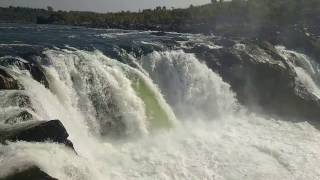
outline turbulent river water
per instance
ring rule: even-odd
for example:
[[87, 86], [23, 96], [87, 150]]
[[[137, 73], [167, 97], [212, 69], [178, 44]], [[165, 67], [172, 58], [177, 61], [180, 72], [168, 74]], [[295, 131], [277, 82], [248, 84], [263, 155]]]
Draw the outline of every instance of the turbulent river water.
[[[296, 123], [275, 118], [271, 118], [249, 111], [237, 101], [236, 94], [220, 75], [212, 70], [194, 54], [187, 51], [191, 47], [201, 46], [210, 49], [224, 48], [210, 40], [215, 36], [168, 33], [164, 36], [157, 36], [154, 32], [90, 29], [60, 26], [48, 26], [10, 25], [0, 25], [0, 62], [6, 62], [13, 60], [23, 62], [31, 61], [29, 57], [40, 66], [48, 82], [48, 87], [34, 78], [29, 71], [18, 68], [15, 64], [7, 65], [1, 64], [0, 68], [5, 70], [16, 79], [24, 89], [18, 90], [0, 90], [0, 124], [5, 127], [25, 121], [35, 121], [59, 119], [66, 128], [74, 145], [77, 154], [63, 145], [50, 142], [41, 143], [19, 142], [10, 142], [6, 145], [0, 145], [0, 177], [5, 176], [18, 169], [22, 169], [35, 165], [51, 176], [63, 180], [150, 179], [174, 179], [259, 180], [282, 179], [295, 180], [308, 179], [313, 180], [320, 179], [320, 132], [307, 122], [301, 121]], [[278, 46], [277, 50], [284, 59], [289, 58], [293, 53], [301, 62], [299, 67], [296, 62], [289, 63], [297, 73], [297, 80], [316, 96], [320, 98], [320, 91], [317, 80], [319, 69], [316, 63], [303, 54]], [[11, 102], [26, 97], [31, 100], [24, 107], [18, 106]], [[14, 115], [26, 111], [33, 116], [22, 118]], [[243, 48], [241, 44], [237, 44], [237, 49]]]

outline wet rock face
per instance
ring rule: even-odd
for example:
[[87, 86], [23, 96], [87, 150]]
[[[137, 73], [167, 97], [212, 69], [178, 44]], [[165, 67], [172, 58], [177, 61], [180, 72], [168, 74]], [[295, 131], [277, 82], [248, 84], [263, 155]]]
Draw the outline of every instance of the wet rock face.
[[201, 59], [214, 71], [220, 74], [224, 80], [230, 84], [232, 89], [237, 95], [239, 102], [255, 112], [260, 112], [269, 115], [292, 121], [307, 120], [311, 122], [318, 121], [318, 117], [320, 116], [320, 104], [318, 99], [302, 86], [299, 86], [296, 82], [296, 73], [280, 55], [279, 55], [274, 46], [269, 43], [256, 41], [252, 42], [249, 41], [244, 43], [242, 48], [241, 45], [219, 49], [210, 50], [199, 52], [196, 50], [191, 50]]
[[0, 90], [3, 89], [1, 90], [6, 90], [19, 89], [18, 82], [11, 76], [5, 71], [1, 69], [0, 70]]
[[41, 67], [40, 69], [40, 66], [35, 65], [31, 64], [33, 65], [28, 65], [28, 70], [31, 74], [34, 79], [42, 84], [47, 88], [49, 88], [49, 83], [42, 69]]
[[3, 120], [3, 121], [5, 124], [9, 124], [11, 125], [16, 124], [22, 122], [28, 121], [32, 119], [36, 119], [35, 118], [30, 112], [26, 110], [23, 110], [17, 113], [12, 116], [10, 116]]
[[[74, 149], [73, 144], [68, 138], [69, 135], [62, 123], [58, 120], [52, 120], [47, 122], [43, 121], [31, 122], [23, 124], [17, 124], [14, 126], [8, 127], [4, 129], [0, 129], [0, 143], [5, 144], [9, 141], [17, 141], [38, 142], [42, 142], [49, 141], [57, 143], [63, 144], [72, 149], [76, 153]], [[18, 170], [12, 173], [5, 177], [0, 177], [0, 180], [58, 180], [55, 178], [50, 176], [44, 172], [37, 166], [33, 166], [23, 170]]]
[[72, 149], [74, 149], [71, 141], [67, 139], [69, 135], [63, 125], [59, 120], [53, 120], [51, 121], [44, 122], [40, 121], [31, 123], [29, 123], [22, 125], [17, 125], [14, 127], [0, 131], [0, 142], [5, 144], [6, 141], [18, 141], [37, 142], [41, 142], [50, 141], [58, 143], [64, 144]]
[[37, 81], [41, 83], [47, 88], [49, 87], [49, 84], [45, 75], [41, 67], [35, 63], [27, 61], [23, 59], [12, 57], [4, 57], [0, 59], [0, 65], [5, 67], [14, 66], [18, 67], [21, 70], [25, 70], [29, 71], [32, 77]]
[[34, 167], [29, 168], [25, 170], [14, 173], [6, 177], [2, 178], [0, 178], [0, 180], [57, 180], [57, 179], [50, 176], [44, 172], [39, 168], [34, 166]]

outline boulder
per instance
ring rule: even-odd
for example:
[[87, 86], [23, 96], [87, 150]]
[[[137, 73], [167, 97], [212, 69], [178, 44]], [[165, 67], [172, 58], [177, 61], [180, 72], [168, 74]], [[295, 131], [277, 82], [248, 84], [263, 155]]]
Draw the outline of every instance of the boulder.
[[0, 178], [0, 180], [57, 180], [57, 179], [50, 176], [44, 172], [39, 168], [35, 166], [32, 167], [22, 171], [19, 171], [9, 175], [10, 176]]
[[17, 81], [9, 74], [4, 70], [2, 69], [0, 69], [0, 91], [1, 89], [10, 90], [15, 89], [19, 89], [19, 86]]
[[62, 123], [58, 120], [52, 120], [47, 122], [43, 121], [31, 122], [25, 123], [9, 128], [0, 131], [0, 142], [4, 144], [8, 141], [20, 141], [35, 142], [39, 142], [52, 141], [52, 142], [64, 144], [74, 150], [74, 149], [73, 145], [71, 141], [67, 139], [69, 135], [66, 130]]

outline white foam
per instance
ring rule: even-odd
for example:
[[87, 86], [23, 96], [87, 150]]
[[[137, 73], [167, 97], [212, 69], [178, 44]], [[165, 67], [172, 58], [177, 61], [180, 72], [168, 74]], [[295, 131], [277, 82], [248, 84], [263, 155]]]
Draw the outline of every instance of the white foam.
[[221, 77], [214, 73], [204, 64], [199, 62], [193, 54], [184, 53], [184, 52], [180, 50], [178, 51], [158, 52], [154, 52], [146, 56], [141, 59], [142, 66], [147, 70], [155, 83], [159, 85], [167, 100], [181, 119], [189, 118], [192, 119], [206, 119], [221, 115], [229, 110], [233, 111], [236, 103], [233, 92], [230, 91], [230, 86], [222, 81]]
[[[22, 73], [17, 75], [18, 79], [25, 86], [26, 92], [31, 98], [38, 115], [44, 119], [57, 118], [61, 120], [67, 129], [79, 155], [75, 155], [71, 150], [61, 145], [50, 143], [29, 143], [23, 142], [11, 143], [7, 146], [0, 145], [0, 176], [7, 175], [15, 169], [36, 165], [53, 177], [65, 180], [86, 180], [95, 179], [99, 180], [114, 179], [118, 180], [149, 179], [205, 179], [228, 180], [251, 179], [258, 180], [281, 179], [295, 180], [306, 179], [320, 179], [320, 132], [307, 123], [294, 123], [262, 118], [256, 115], [246, 113], [238, 104], [229, 85], [222, 81], [220, 77], [198, 61], [194, 55], [179, 51], [155, 52], [142, 58], [140, 62], [145, 70], [158, 86], [154, 85], [146, 74], [106, 57], [100, 52], [57, 50], [49, 50], [45, 53], [54, 65], [46, 68], [46, 73], [50, 83], [50, 90]], [[165, 103], [165, 99], [171, 104], [183, 123], [177, 124], [176, 128], [169, 131], [162, 131], [123, 142], [101, 141], [101, 137], [96, 136], [92, 131], [88, 123], [96, 123], [86, 120], [87, 115], [83, 112], [81, 106], [92, 106], [82, 96], [87, 95], [90, 90], [86, 83], [81, 84], [82, 80], [89, 83], [91, 78], [98, 77], [91, 72], [101, 73], [103, 81], [95, 81], [94, 85], [98, 92], [104, 92], [102, 87], [105, 83], [113, 87], [108, 90], [115, 91], [113, 96], [122, 96], [115, 99], [135, 108], [136, 114], [141, 115], [140, 107], [131, 99], [136, 99], [133, 90], [128, 87], [130, 83], [125, 73], [129, 71], [140, 72], [141, 77], [146, 78], [150, 87], [155, 89], [160, 88], [164, 95], [159, 95], [158, 99]], [[133, 120], [134, 124], [128, 124], [136, 127], [141, 122]], [[101, 96], [101, 101], [109, 101]], [[143, 114], [139, 119], [145, 121]], [[190, 120], [183, 121], [182, 117]]]

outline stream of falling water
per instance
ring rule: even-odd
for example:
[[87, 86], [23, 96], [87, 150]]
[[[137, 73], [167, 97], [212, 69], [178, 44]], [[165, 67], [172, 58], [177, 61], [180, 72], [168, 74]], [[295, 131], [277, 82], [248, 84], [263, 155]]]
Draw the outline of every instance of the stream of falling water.
[[15, 75], [25, 88], [23, 93], [29, 96], [35, 113], [39, 119], [58, 119], [64, 124], [77, 151], [78, 156], [64, 146], [52, 143], [33, 143], [21, 142], [11, 143], [7, 146], [0, 145], [0, 177], [10, 173], [18, 168], [36, 165], [48, 174], [61, 180], [152, 179], [206, 179], [229, 180], [310, 179], [320, 179], [320, 132], [307, 123], [295, 123], [263, 118], [246, 112], [245, 108], [239, 105], [229, 85], [197, 59], [194, 55], [179, 51], [155, 52], [135, 60], [145, 71], [140, 71], [107, 57], [98, 51], [91, 52], [74, 49], [54, 49], [44, 52], [49, 65], [44, 66], [50, 86], [49, 90], [36, 81], [27, 73], [13, 68], [11, 73]]

